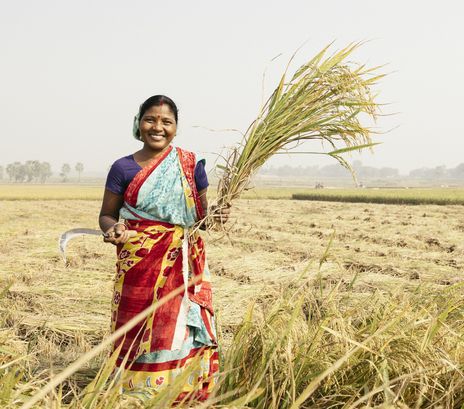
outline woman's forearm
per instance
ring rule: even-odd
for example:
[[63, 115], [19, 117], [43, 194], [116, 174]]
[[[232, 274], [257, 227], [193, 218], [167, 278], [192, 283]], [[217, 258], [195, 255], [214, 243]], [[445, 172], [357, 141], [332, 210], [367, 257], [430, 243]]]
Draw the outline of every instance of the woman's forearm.
[[107, 232], [110, 228], [114, 226], [114, 224], [118, 222], [118, 221], [115, 217], [108, 215], [100, 215], [99, 218], [99, 223], [100, 227], [103, 232]]
[[99, 216], [99, 225], [103, 232], [107, 232], [119, 219], [119, 212], [123, 204], [123, 196], [114, 193], [107, 189], [105, 189], [102, 205]]

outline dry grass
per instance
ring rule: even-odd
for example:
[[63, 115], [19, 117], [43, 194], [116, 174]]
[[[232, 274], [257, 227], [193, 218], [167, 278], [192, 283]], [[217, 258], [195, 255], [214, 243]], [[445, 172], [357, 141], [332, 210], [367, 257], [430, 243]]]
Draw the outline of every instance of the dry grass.
[[464, 376], [461, 371], [464, 360], [464, 297], [461, 286], [454, 286], [444, 291], [434, 291], [427, 287], [410, 295], [398, 290], [387, 293], [375, 291], [360, 296], [346, 290], [342, 282], [334, 285], [318, 283], [318, 276], [310, 276], [308, 280], [293, 281], [272, 299], [260, 297], [263, 318], [253, 319], [252, 309], [239, 328], [226, 355], [225, 368], [229, 370], [223, 380], [222, 395], [234, 390], [231, 400], [237, 399], [242, 403], [258, 408], [349, 408], [384, 405], [396, 407], [460, 408], [464, 403]]
[[[394, 315], [396, 310], [410, 313], [405, 330], [413, 325], [412, 316], [437, 318], [449, 302], [459, 301], [448, 289], [463, 282], [464, 260], [464, 217], [461, 206], [407, 206], [301, 202], [285, 200], [240, 200], [236, 203], [232, 225], [233, 244], [219, 233], [206, 236], [210, 265], [214, 274], [215, 302], [220, 319], [224, 347], [229, 347], [249, 303], [259, 295], [256, 312], [258, 324], [267, 318], [260, 313], [260, 305], [270, 305], [310, 262], [313, 279], [308, 297], [324, 304], [317, 291], [320, 285], [327, 291], [336, 287], [334, 302], [327, 305], [330, 328], [346, 331], [347, 335], [360, 342], [353, 330], [354, 321], [344, 321], [335, 314], [351, 305], [360, 305], [353, 317], [369, 317], [369, 306], [377, 305], [382, 314]], [[94, 237], [79, 238], [71, 243], [69, 249], [69, 266], [65, 268], [57, 252], [57, 237], [63, 230], [74, 227], [96, 227], [99, 201], [42, 201], [1, 201], [0, 223], [4, 234], [0, 237], [0, 279], [2, 286], [13, 281], [0, 306], [0, 382], [13, 383], [16, 372], [3, 367], [18, 356], [22, 359], [18, 367], [23, 381], [35, 379], [37, 383], [28, 385], [21, 393], [29, 396], [50, 374], [58, 372], [97, 343], [108, 333], [110, 302], [115, 250]], [[427, 355], [444, 360], [437, 348], [454, 355], [453, 359], [462, 370], [462, 329], [462, 306], [440, 322], [461, 337], [461, 343], [445, 344], [441, 343], [454, 338], [441, 332], [427, 348]], [[89, 381], [106, 356], [100, 355], [72, 378], [64, 390], [78, 389]], [[341, 379], [351, 379], [344, 368], [329, 378], [332, 383], [324, 385], [332, 398]], [[319, 261], [334, 230], [336, 234], [328, 258], [317, 275]], [[393, 367], [388, 373], [391, 378], [408, 370], [398, 366], [398, 356], [387, 355]], [[385, 371], [378, 361], [372, 368], [385, 378]], [[11, 397], [0, 394], [1, 402], [12, 402]], [[327, 358], [320, 362], [325, 369], [332, 361]], [[255, 329], [243, 339], [251, 342]], [[303, 329], [305, 324], [299, 317], [296, 325]], [[326, 334], [328, 346], [335, 335]], [[428, 384], [429, 391], [439, 389], [437, 385]], [[371, 374], [366, 368], [360, 367], [360, 373]], [[382, 389], [382, 393], [373, 397], [375, 403], [386, 389]], [[414, 337], [407, 348], [417, 345]], [[416, 357], [427, 364], [423, 354]], [[384, 386], [369, 384], [367, 389]], [[378, 344], [373, 340], [370, 348]], [[457, 407], [447, 403], [444, 407]]]

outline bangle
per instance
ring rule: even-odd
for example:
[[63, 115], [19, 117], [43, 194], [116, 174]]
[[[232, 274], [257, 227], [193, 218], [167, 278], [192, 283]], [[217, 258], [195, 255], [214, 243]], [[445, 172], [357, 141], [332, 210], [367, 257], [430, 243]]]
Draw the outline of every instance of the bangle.
[[113, 228], [118, 225], [123, 225], [127, 230], [127, 227], [124, 222], [116, 222], [113, 226]]

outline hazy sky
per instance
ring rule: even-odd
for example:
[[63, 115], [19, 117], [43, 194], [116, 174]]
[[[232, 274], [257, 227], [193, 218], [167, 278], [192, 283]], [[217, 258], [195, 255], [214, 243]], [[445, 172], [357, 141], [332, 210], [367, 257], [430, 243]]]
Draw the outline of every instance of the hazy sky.
[[[241, 140], [238, 133], [208, 131], [204, 128], [236, 128], [244, 131], [257, 114], [263, 96], [262, 83], [263, 72], [267, 69], [264, 95], [269, 96], [294, 49], [307, 42], [295, 59], [294, 68], [307, 60], [328, 43], [335, 40], [335, 47], [340, 48], [353, 41], [371, 40], [355, 53], [354, 60], [372, 65], [389, 64], [384, 70], [391, 73], [379, 86], [380, 101], [392, 103], [384, 111], [398, 114], [378, 121], [380, 130], [394, 129], [379, 139], [384, 142], [372, 155], [367, 152], [353, 157], [368, 165], [397, 167], [404, 172], [417, 167], [445, 165], [451, 168], [464, 161], [464, 132], [461, 125], [464, 84], [464, 26], [462, 22], [464, 7], [460, 1], [400, 1], [376, 2], [371, 0], [299, 1], [161, 1], [83, 0], [75, 1], [27, 0], [15, 2], [3, 2], [0, 17], [0, 110], [1, 166], [16, 160], [38, 159], [51, 162], [56, 172], [63, 162], [83, 162], [87, 170], [106, 170], [113, 161], [138, 149], [140, 144], [131, 137], [132, 119], [142, 101], [152, 95], [162, 93], [174, 98], [180, 110], [177, 144], [186, 148], [206, 153], [210, 165], [223, 146], [231, 145]], [[315, 156], [281, 155], [273, 163], [299, 165], [328, 163]], [[280, 57], [271, 63], [271, 59], [281, 53]]]

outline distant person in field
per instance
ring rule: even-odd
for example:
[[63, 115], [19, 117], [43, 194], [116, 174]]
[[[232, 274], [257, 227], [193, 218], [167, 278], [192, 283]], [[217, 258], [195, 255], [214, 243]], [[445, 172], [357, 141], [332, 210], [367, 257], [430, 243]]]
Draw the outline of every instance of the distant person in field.
[[[104, 241], [117, 245], [117, 272], [112, 303], [112, 331], [116, 330], [136, 315], [172, 291], [180, 288], [181, 292], [115, 343], [114, 349], [123, 344], [117, 362], [118, 368], [122, 365], [124, 357], [128, 356], [122, 388], [123, 392], [144, 399], [151, 399], [162, 389], [172, 384], [194, 357], [199, 357], [201, 370], [187, 379], [178, 400], [186, 397], [197, 400], [205, 400], [214, 386], [218, 368], [218, 356], [210, 278], [203, 240], [197, 232], [189, 235], [189, 229], [199, 220], [203, 218], [208, 207], [206, 197], [208, 181], [205, 171], [205, 160], [195, 154], [172, 145], [177, 129], [178, 109], [171, 99], [160, 94], [146, 99], [134, 120], [133, 136], [144, 144], [139, 151], [115, 161], [108, 174], [99, 221], [102, 231], [108, 234]], [[217, 214], [223, 220], [228, 220], [229, 208]], [[188, 268], [183, 267], [184, 251], [188, 252]], [[186, 282], [193, 278], [198, 281], [187, 289]], [[136, 237], [129, 237], [129, 229], [137, 232]]]

